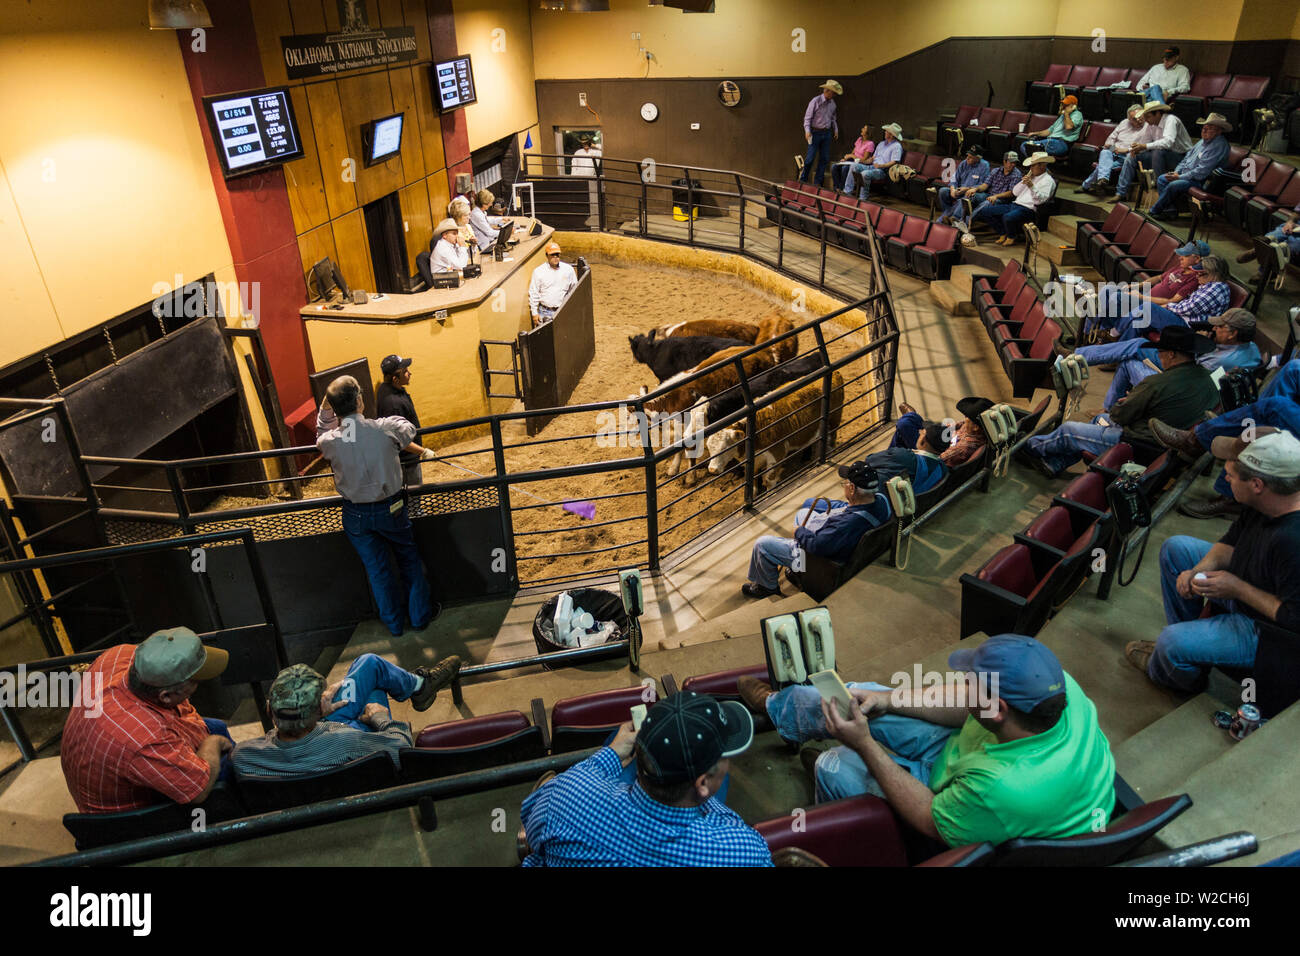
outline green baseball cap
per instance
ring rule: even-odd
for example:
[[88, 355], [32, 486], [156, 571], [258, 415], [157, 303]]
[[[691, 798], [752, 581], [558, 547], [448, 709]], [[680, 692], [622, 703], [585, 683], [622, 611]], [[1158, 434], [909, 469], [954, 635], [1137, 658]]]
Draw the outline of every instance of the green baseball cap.
[[272, 710], [276, 715], [289, 720], [301, 720], [309, 716], [319, 704], [326, 683], [324, 677], [308, 665], [300, 663], [286, 668], [279, 673], [269, 689], [268, 700]]
[[174, 627], [154, 632], [137, 647], [133, 661], [136, 672], [143, 683], [151, 687], [165, 688], [190, 680], [202, 681], [218, 676], [227, 668], [229, 656], [226, 651], [216, 647], [206, 648], [195, 632], [186, 627]]

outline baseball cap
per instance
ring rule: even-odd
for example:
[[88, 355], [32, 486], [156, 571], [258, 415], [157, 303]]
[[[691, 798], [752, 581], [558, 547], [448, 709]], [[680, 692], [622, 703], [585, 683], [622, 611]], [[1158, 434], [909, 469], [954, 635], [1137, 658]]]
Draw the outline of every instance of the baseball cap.
[[1211, 253], [1211, 248], [1207, 241], [1201, 240], [1191, 240], [1174, 251], [1178, 255], [1191, 255], [1206, 256]]
[[847, 466], [839, 466], [837, 472], [840, 477], [851, 481], [855, 487], [865, 493], [875, 492], [879, 486], [879, 480], [877, 472], [864, 461], [857, 461]]
[[216, 647], [206, 648], [196, 634], [188, 627], [175, 627], [154, 632], [136, 648], [133, 662], [136, 672], [143, 683], [153, 688], [164, 688], [192, 679], [198, 681], [206, 680], [220, 675], [227, 667], [229, 656], [225, 650]]
[[966, 155], [973, 155], [977, 157], [982, 156], [982, 148], [977, 144], [971, 144], [966, 150]]
[[325, 678], [308, 665], [300, 663], [286, 668], [279, 673], [270, 688], [267, 698], [274, 714], [293, 721], [304, 719], [314, 711], [325, 688]]
[[1166, 58], [1172, 56], [1180, 55], [1180, 47], [1171, 45], [1163, 51], [1163, 56]]
[[1013, 150], [1009, 150], [1004, 154], [1003, 159], [1005, 161], [1019, 161], [1019, 154]]
[[1061, 101], [1061, 105], [1066, 105], [1073, 106], [1078, 104], [1078, 98], [1073, 95], [1066, 95]]
[[691, 691], [682, 691], [661, 701], [650, 709], [637, 735], [637, 744], [645, 755], [653, 778], [660, 783], [669, 784], [690, 781], [709, 771], [719, 760], [739, 754], [748, 748], [753, 738], [753, 720], [747, 708], [735, 701], [718, 701], [712, 697]]
[[1042, 643], [1031, 637], [1013, 634], [1002, 634], [990, 638], [976, 648], [958, 650], [949, 655], [948, 666], [956, 670], [997, 674], [997, 696], [1019, 711], [1028, 713], [1045, 700], [1065, 691], [1064, 672], [1055, 654]]
[[1197, 349], [1196, 334], [1184, 324], [1161, 328], [1156, 346], [1157, 350], [1161, 350], [1191, 354], [1195, 354]]
[[398, 355], [394, 354], [390, 354], [381, 361], [381, 372], [386, 378], [399, 370], [410, 366], [413, 360], [409, 358], [404, 359]]
[[1211, 326], [1227, 326], [1238, 330], [1247, 331], [1256, 329], [1256, 318], [1251, 312], [1243, 308], [1230, 308], [1220, 315], [1211, 317], [1208, 321]]
[[1288, 431], [1258, 428], [1256, 440], [1249, 442], [1229, 436], [1216, 437], [1211, 444], [1211, 450], [1217, 458], [1227, 461], [1237, 461], [1259, 474], [1268, 477], [1286, 479], [1300, 477], [1300, 441]]
[[981, 414], [994, 406], [992, 401], [984, 397], [968, 396], [958, 401], [955, 408], [963, 417], [974, 420], [978, 420]]
[[552, 241], [548, 243], [545, 249], [545, 253], [548, 255], [561, 252], [561, 248], [558, 243]]

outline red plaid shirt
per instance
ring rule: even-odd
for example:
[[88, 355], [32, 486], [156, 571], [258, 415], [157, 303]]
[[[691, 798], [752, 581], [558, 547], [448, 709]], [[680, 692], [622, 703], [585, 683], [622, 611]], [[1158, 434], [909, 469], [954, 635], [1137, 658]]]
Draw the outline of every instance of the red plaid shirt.
[[957, 430], [957, 440], [939, 455], [940, 459], [943, 463], [951, 468], [965, 463], [975, 457], [985, 445], [987, 440], [982, 428], [977, 424], [968, 419], [964, 419]]
[[102, 653], [85, 676], [86, 686], [97, 688], [96, 674], [102, 675], [102, 713], [89, 700], [90, 708], [74, 706], [69, 713], [61, 742], [61, 761], [68, 788], [81, 812], [111, 812], [142, 807], [158, 802], [158, 793], [178, 803], [189, 803], [205, 789], [210, 775], [209, 765], [195, 754], [198, 747], [209, 734], [205, 724], [188, 700], [175, 709], [164, 708], [138, 698], [127, 688], [127, 676], [136, 649], [134, 645], [120, 645]]

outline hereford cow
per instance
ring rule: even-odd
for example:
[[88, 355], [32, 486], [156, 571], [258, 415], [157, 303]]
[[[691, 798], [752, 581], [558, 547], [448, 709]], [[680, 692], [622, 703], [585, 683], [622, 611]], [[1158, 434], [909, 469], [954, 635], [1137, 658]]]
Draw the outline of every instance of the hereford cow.
[[738, 346], [750, 347], [740, 339], [702, 335], [694, 336], [680, 336], [667, 339], [653, 340], [651, 336], [643, 334], [628, 338], [635, 361], [648, 365], [661, 383], [672, 377], [697, 366], [716, 353]]

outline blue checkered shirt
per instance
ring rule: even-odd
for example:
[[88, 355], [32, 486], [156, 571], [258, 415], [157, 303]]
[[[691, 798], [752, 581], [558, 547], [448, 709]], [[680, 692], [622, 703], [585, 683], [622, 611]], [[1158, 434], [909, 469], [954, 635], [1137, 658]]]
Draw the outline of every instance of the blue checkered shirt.
[[1198, 287], [1189, 294], [1187, 298], [1164, 306], [1168, 310], [1181, 317], [1187, 322], [1202, 321], [1221, 314], [1228, 309], [1231, 298], [1231, 287], [1225, 282], [1214, 281]]
[[523, 866], [772, 866], [771, 855], [765, 840], [716, 797], [695, 808], [669, 807], [650, 798], [637, 784], [619, 780], [624, 770], [617, 754], [607, 746], [588, 759], [568, 770], [529, 795], [522, 804], [522, 818], [531, 852]]

